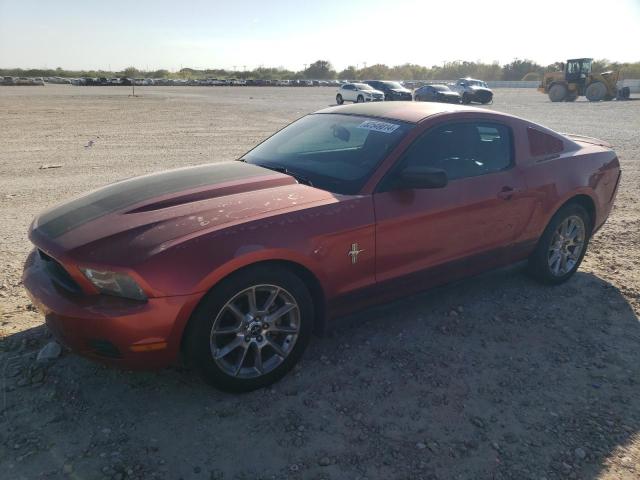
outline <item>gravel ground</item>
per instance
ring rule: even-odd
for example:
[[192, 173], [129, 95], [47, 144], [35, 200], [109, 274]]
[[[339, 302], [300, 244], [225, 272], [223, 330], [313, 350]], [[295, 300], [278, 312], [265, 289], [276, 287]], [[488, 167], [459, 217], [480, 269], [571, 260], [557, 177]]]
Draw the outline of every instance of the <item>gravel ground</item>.
[[20, 286], [21, 265], [30, 248], [25, 231], [36, 212], [76, 194], [122, 178], [168, 168], [236, 158], [259, 140], [299, 116], [332, 103], [334, 89], [140, 87], [133, 98], [127, 88], [48, 86], [0, 88], [0, 265], [0, 476], [4, 478], [149, 479], [524, 479], [638, 479], [640, 475], [640, 151], [640, 102], [553, 104], [533, 90], [497, 90], [494, 108], [538, 121], [554, 129], [599, 137], [614, 144], [624, 167], [623, 179], [612, 218], [594, 239], [580, 272], [567, 284], [553, 288], [536, 285], [516, 267], [488, 274], [341, 319], [325, 337], [316, 339], [295, 371], [271, 389], [240, 396], [224, 394], [207, 387], [192, 373], [177, 368], [148, 374], [112, 370], [66, 353], [48, 362], [36, 362], [37, 353], [51, 339]]

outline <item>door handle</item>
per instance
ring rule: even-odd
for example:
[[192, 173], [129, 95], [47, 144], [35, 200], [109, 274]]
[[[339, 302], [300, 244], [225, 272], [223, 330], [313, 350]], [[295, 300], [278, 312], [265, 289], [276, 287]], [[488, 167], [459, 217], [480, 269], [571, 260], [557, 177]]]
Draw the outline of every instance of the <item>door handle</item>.
[[505, 186], [497, 194], [498, 198], [505, 200], [510, 200], [513, 196], [514, 194], [518, 192], [518, 189], [512, 188], [514, 187]]

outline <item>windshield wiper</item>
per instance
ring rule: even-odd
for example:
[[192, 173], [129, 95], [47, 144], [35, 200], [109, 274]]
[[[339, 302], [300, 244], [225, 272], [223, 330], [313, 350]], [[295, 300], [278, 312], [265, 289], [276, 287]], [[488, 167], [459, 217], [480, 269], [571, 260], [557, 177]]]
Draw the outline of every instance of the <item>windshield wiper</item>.
[[255, 164], [261, 167], [291, 176], [299, 183], [307, 185], [313, 187], [313, 185], [311, 181], [305, 177], [291, 171], [284, 166], [274, 165]]

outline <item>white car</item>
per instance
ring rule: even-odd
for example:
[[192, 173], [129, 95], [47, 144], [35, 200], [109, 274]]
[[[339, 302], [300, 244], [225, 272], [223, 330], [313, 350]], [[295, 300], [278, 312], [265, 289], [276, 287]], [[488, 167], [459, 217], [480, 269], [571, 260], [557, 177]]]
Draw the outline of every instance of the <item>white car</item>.
[[346, 83], [339, 88], [336, 97], [336, 102], [340, 105], [347, 101], [358, 103], [373, 101], [384, 101], [384, 93], [364, 83]]

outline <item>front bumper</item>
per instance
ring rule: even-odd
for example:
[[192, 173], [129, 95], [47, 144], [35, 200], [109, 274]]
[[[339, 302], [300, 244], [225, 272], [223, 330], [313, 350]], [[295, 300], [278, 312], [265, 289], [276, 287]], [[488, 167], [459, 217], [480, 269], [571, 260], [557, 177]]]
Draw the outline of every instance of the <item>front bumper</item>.
[[457, 104], [461, 103], [461, 99], [459, 95], [439, 95], [437, 101], [442, 103], [446, 103]]
[[412, 101], [414, 96], [410, 93], [404, 93], [400, 94], [396, 93], [391, 94], [389, 93], [385, 95], [385, 100], [388, 101]]
[[44, 314], [47, 326], [58, 341], [73, 352], [100, 362], [124, 368], [139, 369], [163, 368], [179, 360], [182, 333], [191, 313], [202, 294], [156, 298], [149, 298], [147, 302], [142, 302], [104, 295], [88, 295], [70, 292], [53, 279], [34, 249], [27, 259], [23, 273], [23, 283], [33, 304]]

